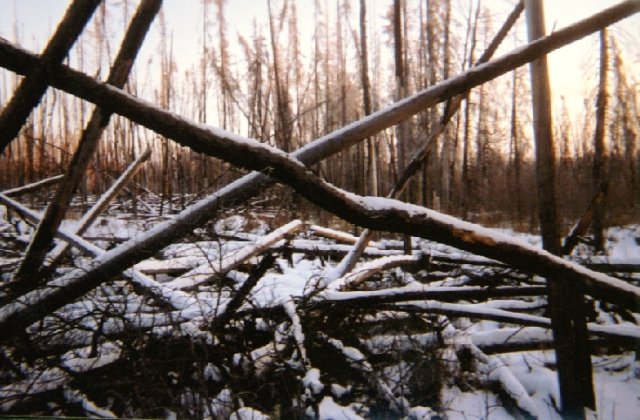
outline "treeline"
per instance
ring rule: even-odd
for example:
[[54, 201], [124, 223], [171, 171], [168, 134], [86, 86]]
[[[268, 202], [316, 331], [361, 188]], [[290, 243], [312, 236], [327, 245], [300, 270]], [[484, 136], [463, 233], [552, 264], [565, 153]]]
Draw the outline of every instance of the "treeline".
[[[200, 36], [196, 41], [201, 52], [199, 60], [187, 67], [178, 61], [170, 24], [162, 13], [154, 28], [159, 40], [149, 61], [139, 60], [126, 90], [194, 120], [267, 142], [289, 152], [399, 99], [442, 81], [475, 63], [496, 30], [492, 23], [502, 21], [501, 13], [478, 1], [462, 5], [449, 1], [433, 2], [389, 1], [381, 18], [365, 9], [371, 3], [337, 0], [312, 2], [314, 22], [300, 21], [299, 2], [282, 0], [268, 2], [266, 22], [255, 22], [252, 34], [237, 34], [228, 20], [225, 0], [205, 0], [201, 4]], [[472, 91], [439, 139], [432, 146], [420, 175], [406, 189], [404, 199], [477, 221], [493, 224], [505, 222], [536, 226], [535, 170], [532, 151], [530, 97], [527, 69], [522, 68]], [[606, 210], [611, 223], [626, 223], [640, 216], [640, 155], [638, 151], [638, 85], [628, 67], [615, 33], [608, 34], [607, 100], [604, 151], [594, 147], [596, 98], [587, 98], [580, 116], [563, 105], [555, 116], [560, 212], [566, 223], [572, 223], [585, 211], [594, 193], [593, 171], [596, 152], [606, 157], [610, 180]], [[137, 179], [139, 184], [170, 202], [172, 197], [199, 194], [220, 188], [239, 175], [232, 167], [179, 146], [120, 117], [113, 116], [81, 189], [87, 194], [103, 192], [119, 172], [149, 145], [154, 154]], [[63, 172], [68, 165], [91, 109], [85, 102], [51, 88], [20, 134], [0, 158], [0, 188], [14, 187]], [[332, 183], [359, 194], [386, 195], [418, 146], [426, 140], [444, 110], [444, 105], [425, 112], [319, 164], [315, 170]], [[68, 62], [85, 73], [103, 75], [117, 42], [109, 33], [131, 17], [132, 1], [102, 5]], [[7, 102], [19, 79], [2, 70], [0, 103]], [[593, 85], [594, 93], [599, 82], [578, 73], [574, 75]], [[525, 31], [521, 21], [517, 34]]]

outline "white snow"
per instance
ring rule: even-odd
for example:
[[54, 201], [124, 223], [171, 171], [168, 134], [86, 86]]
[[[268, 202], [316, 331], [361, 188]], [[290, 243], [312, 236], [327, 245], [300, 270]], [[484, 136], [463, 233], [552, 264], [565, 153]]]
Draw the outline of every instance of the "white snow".
[[320, 381], [320, 372], [317, 368], [313, 368], [308, 370], [302, 380], [303, 385], [307, 388], [310, 389], [313, 394], [318, 394], [322, 392], [324, 388], [324, 384]]
[[229, 420], [269, 420], [270, 417], [259, 411], [255, 409], [248, 407], [242, 407], [237, 410], [230, 415]]
[[363, 418], [355, 413], [353, 410], [348, 407], [345, 407], [338, 404], [329, 396], [325, 396], [322, 400], [318, 405], [318, 418], [322, 420], [335, 420], [339, 419], [350, 420], [362, 420]]

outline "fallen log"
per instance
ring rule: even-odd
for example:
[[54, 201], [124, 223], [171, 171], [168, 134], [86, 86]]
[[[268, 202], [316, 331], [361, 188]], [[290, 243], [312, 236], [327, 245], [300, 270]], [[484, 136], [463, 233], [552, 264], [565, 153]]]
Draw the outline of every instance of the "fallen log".
[[[551, 320], [545, 317], [516, 313], [500, 309], [489, 308], [481, 304], [463, 304], [447, 303], [432, 301], [424, 301], [407, 304], [387, 304], [379, 306], [382, 309], [419, 313], [439, 314], [454, 317], [465, 317], [477, 319], [483, 319], [519, 325], [539, 327], [547, 328], [551, 328]], [[598, 337], [604, 337], [617, 338], [629, 340], [640, 340], [640, 327], [628, 325], [603, 325], [592, 323], [587, 323], [588, 333]]]
[[357, 271], [354, 271], [330, 283], [327, 287], [330, 290], [347, 290], [361, 284], [375, 274], [385, 270], [397, 267], [407, 266], [415, 269], [426, 268], [430, 260], [430, 255], [426, 254], [419, 254], [417, 255], [401, 255], [385, 257], [368, 262], [360, 266]]
[[[151, 294], [161, 301], [166, 303], [178, 310], [183, 310], [197, 306], [197, 301], [185, 293], [168, 288], [136, 270], [131, 269], [124, 272], [124, 276], [129, 276], [135, 283], [145, 288]], [[96, 257], [104, 255], [105, 251], [98, 247], [72, 233], [62, 229], [58, 229], [56, 236], [65, 241], [89, 255]], [[0, 193], [0, 203], [6, 205], [18, 213], [24, 218], [32, 222], [37, 223], [41, 220], [41, 216]], [[0, 296], [0, 300], [4, 302], [5, 296]]]
[[[348, 233], [325, 227], [314, 225], [309, 226], [309, 231], [318, 236], [327, 238], [338, 242], [350, 244], [356, 244], [359, 238]], [[371, 247], [381, 248], [381, 244], [371, 241], [367, 245]]]
[[29, 193], [37, 191], [48, 186], [54, 185], [58, 183], [65, 175], [58, 175], [48, 178], [32, 183], [19, 187], [8, 189], [1, 192], [7, 196], [18, 196]]
[[210, 261], [186, 273], [180, 277], [165, 284], [166, 287], [177, 289], [184, 289], [193, 287], [211, 280], [216, 276], [221, 275], [234, 269], [269, 248], [284, 237], [293, 233], [305, 225], [299, 220], [295, 220], [282, 226], [254, 243], [240, 249], [235, 252], [225, 256], [219, 261]]
[[457, 287], [434, 287], [423, 284], [419, 287], [411, 286], [369, 291], [340, 291], [325, 289], [311, 302], [319, 307], [328, 306], [339, 304], [357, 307], [366, 307], [377, 304], [427, 300], [448, 301], [471, 300], [485, 300], [490, 298], [524, 296], [542, 296], [546, 294], [546, 286], [512, 286], [490, 287], [467, 286]]

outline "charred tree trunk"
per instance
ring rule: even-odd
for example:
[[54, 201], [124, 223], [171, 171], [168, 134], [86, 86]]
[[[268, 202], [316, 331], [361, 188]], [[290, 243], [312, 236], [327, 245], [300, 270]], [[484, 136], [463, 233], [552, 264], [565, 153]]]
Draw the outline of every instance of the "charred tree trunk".
[[[584, 407], [595, 408], [590, 352], [587, 337], [585, 303], [582, 287], [568, 281], [560, 276], [548, 278], [549, 300], [561, 397], [561, 408], [563, 415], [573, 418], [584, 418]], [[559, 221], [556, 206], [556, 194], [555, 157], [551, 111], [551, 95], [546, 56], [533, 61], [530, 65], [532, 100], [536, 149], [536, 166], [539, 215], [543, 246], [548, 251], [557, 255], [561, 253]], [[541, 0], [525, 0], [529, 41], [545, 36], [543, 4]]]

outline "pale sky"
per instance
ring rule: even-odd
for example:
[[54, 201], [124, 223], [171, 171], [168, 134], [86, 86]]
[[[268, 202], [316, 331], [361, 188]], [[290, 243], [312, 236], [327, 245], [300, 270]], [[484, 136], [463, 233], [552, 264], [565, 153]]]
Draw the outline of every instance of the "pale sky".
[[[555, 105], [559, 104], [560, 95], [565, 97], [569, 106], [581, 108], [586, 87], [585, 82], [590, 78], [593, 82], [597, 69], [594, 65], [585, 67], [585, 63], [597, 63], [598, 39], [596, 34], [559, 50], [549, 55], [550, 72]], [[12, 39], [15, 19], [19, 22], [18, 29], [24, 48], [41, 48], [63, 14], [70, 1], [63, 0], [0, 0], [0, 36]], [[198, 59], [197, 52], [201, 19], [201, 0], [164, 0], [164, 9], [168, 24], [173, 32], [177, 53], [194, 62]], [[545, 4], [547, 32], [560, 28], [619, 2], [611, 0], [546, 0]], [[232, 0], [227, 2], [227, 23], [232, 32], [228, 35], [230, 43], [238, 39], [232, 34], [234, 30], [251, 38], [253, 19], [264, 22], [267, 0]], [[636, 15], [614, 26], [614, 33], [624, 42], [640, 46], [640, 16]], [[515, 0], [484, 0], [482, 5], [496, 10], [496, 25], [500, 25], [499, 16], [509, 12]], [[368, 0], [369, 19], [380, 18], [390, 0]], [[311, 22], [313, 10], [313, 0], [300, 0], [296, 3], [301, 23], [306, 19]], [[633, 57], [624, 57], [628, 61], [634, 62], [636, 66], [640, 66], [640, 47]], [[157, 37], [154, 42], [153, 34], [144, 46], [151, 51], [157, 46]], [[354, 1], [352, 14], [358, 12], [358, 4]], [[506, 49], [514, 48], [513, 42], [506, 42]], [[472, 0], [456, 0], [463, 4]]]

